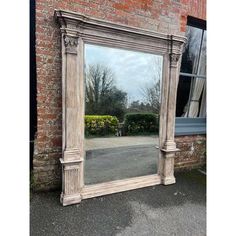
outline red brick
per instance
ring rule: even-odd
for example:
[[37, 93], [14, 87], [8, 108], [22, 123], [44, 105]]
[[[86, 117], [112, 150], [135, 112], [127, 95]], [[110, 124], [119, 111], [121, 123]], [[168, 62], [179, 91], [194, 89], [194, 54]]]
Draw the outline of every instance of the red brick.
[[[61, 53], [60, 30], [53, 16], [54, 9], [59, 9], [79, 12], [86, 15], [98, 18], [141, 28], [160, 31], [166, 33], [170, 29], [176, 34], [183, 34], [186, 30], [186, 22], [188, 14], [189, 15], [206, 20], [206, 0], [181, 0], [177, 1], [171, 0], [121, 0], [111, 1], [95, 0], [91, 1], [85, 0], [36, 0], [36, 53], [37, 87], [37, 110], [38, 114], [37, 121], [38, 134], [35, 143], [37, 151], [44, 154], [57, 153], [60, 157], [61, 147], [61, 137], [62, 129], [61, 125], [62, 109], [61, 86]], [[49, 188], [59, 183], [58, 178], [58, 174], [55, 173], [52, 177], [45, 177], [43, 183], [40, 183], [40, 178], [38, 178], [38, 186]], [[202, 139], [197, 136], [193, 137], [186, 137], [178, 138], [178, 142], [187, 143]], [[35, 154], [34, 159], [40, 158], [39, 154]], [[53, 183], [52, 178], [56, 178]]]

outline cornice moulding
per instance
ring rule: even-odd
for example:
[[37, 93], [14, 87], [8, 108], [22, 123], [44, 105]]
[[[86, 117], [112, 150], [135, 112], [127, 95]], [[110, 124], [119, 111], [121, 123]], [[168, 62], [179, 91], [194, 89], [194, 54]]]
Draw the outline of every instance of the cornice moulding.
[[69, 11], [59, 10], [55, 10], [54, 13], [55, 18], [57, 19], [61, 27], [61, 30], [67, 31], [71, 33], [72, 32], [82, 33], [83, 35], [83, 29], [88, 29], [96, 27], [97, 28], [103, 28], [103, 31], [110, 30], [114, 30], [118, 32], [116, 33], [124, 33], [136, 35], [136, 37], [148, 37], [152, 38], [156, 40], [163, 40], [169, 42], [172, 40], [173, 44], [178, 44], [182, 45], [182, 44], [186, 43], [187, 38], [183, 36], [166, 34], [153, 31], [125, 25], [102, 20], [93, 18], [94, 17], [89, 17], [79, 13]]

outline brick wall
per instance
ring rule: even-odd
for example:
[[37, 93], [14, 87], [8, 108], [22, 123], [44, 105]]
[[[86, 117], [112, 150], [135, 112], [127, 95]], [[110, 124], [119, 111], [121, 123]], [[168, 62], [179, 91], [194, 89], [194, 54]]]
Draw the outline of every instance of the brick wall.
[[181, 34], [185, 34], [186, 21], [188, 15], [203, 19], [206, 19], [206, 0], [128, 0], [124, 1], [118, 0], [36, 0], [36, 58], [37, 80], [37, 132], [35, 138], [33, 166], [33, 179], [36, 189], [52, 189], [60, 186], [61, 177], [60, 172], [59, 158], [61, 157], [62, 131], [61, 119], [62, 115], [61, 90], [61, 63], [60, 40], [59, 28], [53, 17], [54, 9], [68, 10], [82, 13], [86, 15], [114, 22], [142, 28], [166, 33]]
[[185, 169], [189, 169], [196, 168], [202, 166], [206, 164], [206, 136], [200, 135], [196, 135], [194, 136], [179, 136], [175, 138], [175, 139], [177, 146], [181, 151], [176, 153], [175, 162], [175, 169], [176, 171]]

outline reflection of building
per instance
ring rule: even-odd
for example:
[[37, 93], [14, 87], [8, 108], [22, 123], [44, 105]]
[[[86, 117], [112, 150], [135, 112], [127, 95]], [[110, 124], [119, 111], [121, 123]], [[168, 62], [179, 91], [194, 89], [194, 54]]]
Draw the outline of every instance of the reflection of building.
[[[186, 25], [194, 27], [202, 28], [206, 17], [205, 0], [192, 1], [171, 1], [168, 3], [162, 0], [163, 4], [156, 0], [150, 1], [137, 1], [137, 4], [130, 4], [130, 1], [93, 1], [90, 6], [89, 2], [84, 0], [62, 1], [41, 0], [36, 2], [36, 12], [32, 11], [32, 15], [35, 16], [35, 25], [36, 37], [35, 42], [36, 48], [36, 52], [31, 59], [36, 62], [36, 76], [32, 77], [36, 83], [32, 83], [32, 99], [36, 98], [36, 103], [32, 105], [36, 120], [32, 119], [32, 127], [36, 127], [35, 133], [31, 135], [34, 142], [34, 153], [31, 157], [33, 160], [33, 172], [35, 187], [38, 189], [49, 189], [59, 187], [61, 180], [61, 171], [59, 161], [61, 156], [62, 136], [62, 129], [61, 122], [62, 118], [61, 91], [61, 55], [60, 46], [61, 42], [59, 30], [53, 17], [54, 9], [59, 9], [79, 12], [86, 15], [105, 20], [136, 27], [171, 34], [185, 35], [187, 29]], [[204, 163], [205, 143], [205, 137], [198, 134], [204, 134], [204, 121], [199, 124], [194, 120], [196, 115], [190, 121], [187, 117], [191, 118], [197, 109], [196, 104], [199, 104], [204, 100], [204, 88], [201, 94], [196, 92], [199, 87], [205, 88], [205, 82], [200, 84], [199, 80], [202, 73], [198, 60], [192, 60], [192, 65], [188, 71], [181, 71], [178, 99], [180, 97], [179, 93], [184, 96], [186, 90], [191, 91], [183, 99], [181, 105], [180, 114], [188, 102], [188, 112], [185, 120], [181, 119], [182, 124], [177, 120], [176, 125], [177, 135], [182, 135], [177, 138], [177, 145], [184, 151], [179, 153], [176, 159], [176, 168], [199, 166]], [[181, 82], [183, 77], [187, 77], [192, 78], [185, 82]], [[198, 110], [204, 110], [203, 105], [200, 109], [198, 105]], [[177, 105], [177, 112], [180, 110]], [[187, 134], [192, 136], [182, 136]], [[180, 88], [183, 83], [183, 89]], [[186, 73], [194, 75], [186, 75]], [[36, 94], [34, 92], [37, 87]]]

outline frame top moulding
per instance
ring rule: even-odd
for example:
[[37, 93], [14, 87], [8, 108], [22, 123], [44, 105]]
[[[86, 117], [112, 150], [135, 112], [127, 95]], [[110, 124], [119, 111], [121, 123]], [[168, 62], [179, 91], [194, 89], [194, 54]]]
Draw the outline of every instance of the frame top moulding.
[[[171, 53], [178, 54], [182, 54], [182, 47], [186, 42], [187, 38], [183, 36], [166, 34], [158, 32], [125, 25], [102, 20], [91, 17], [86, 16], [82, 14], [74, 12], [61, 10], [55, 10], [54, 15], [56, 19], [60, 25], [61, 32], [67, 35], [77, 37], [82, 37], [85, 42], [92, 43], [109, 46], [109, 41], [112, 46], [118, 46], [125, 47], [129, 49], [139, 49], [150, 53], [154, 53], [158, 52], [162, 54]], [[134, 43], [136, 43], [138, 47], [133, 46]], [[124, 46], [122, 42], [125, 42]]]

